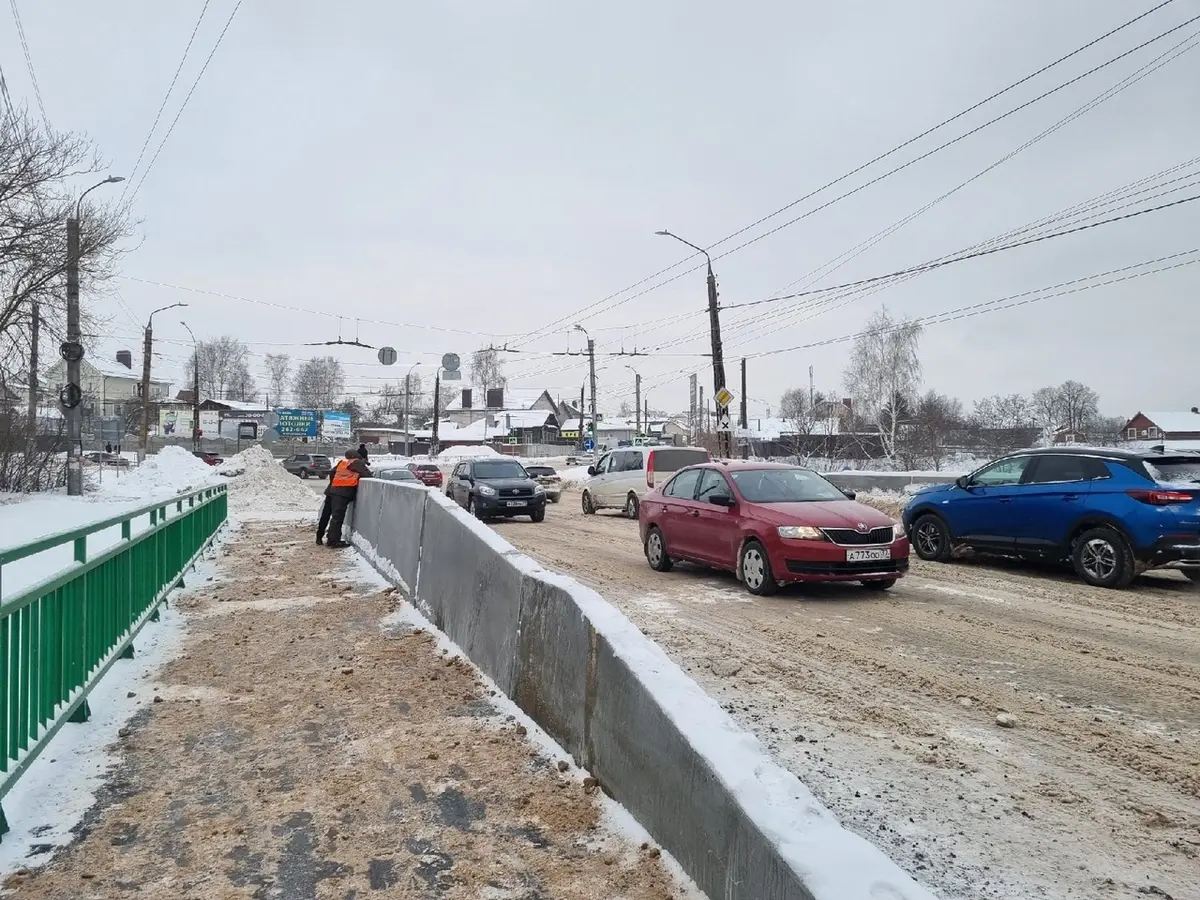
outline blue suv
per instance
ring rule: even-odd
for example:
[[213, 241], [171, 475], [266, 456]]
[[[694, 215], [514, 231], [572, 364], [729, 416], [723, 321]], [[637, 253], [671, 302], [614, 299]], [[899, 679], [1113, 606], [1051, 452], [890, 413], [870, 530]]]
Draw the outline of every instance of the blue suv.
[[1200, 453], [1161, 449], [1138, 451], [1073, 446], [1020, 451], [997, 460], [950, 484], [930, 486], [915, 493], [903, 511], [903, 521], [917, 556], [930, 561], [948, 561], [956, 545], [984, 553], [1052, 562], [1069, 562], [1083, 580], [1098, 587], [1127, 587], [1139, 572], [1152, 568], [1176, 568], [1194, 583], [1200, 583]]

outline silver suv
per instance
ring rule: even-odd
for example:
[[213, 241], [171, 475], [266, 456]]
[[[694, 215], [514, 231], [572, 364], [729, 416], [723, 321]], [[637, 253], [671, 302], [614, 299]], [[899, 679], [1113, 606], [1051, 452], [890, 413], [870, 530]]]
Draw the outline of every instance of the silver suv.
[[628, 447], [604, 453], [596, 463], [588, 468], [589, 479], [583, 489], [582, 506], [584, 514], [594, 514], [598, 509], [610, 508], [621, 509], [628, 518], [637, 519], [640, 500], [643, 495], [677, 471], [688, 466], [711, 461], [711, 456], [706, 449], [685, 447]]

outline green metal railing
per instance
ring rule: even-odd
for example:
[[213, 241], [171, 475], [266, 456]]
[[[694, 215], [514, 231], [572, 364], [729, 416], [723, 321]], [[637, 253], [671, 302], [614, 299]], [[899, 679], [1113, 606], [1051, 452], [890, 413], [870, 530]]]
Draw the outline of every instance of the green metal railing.
[[[72, 531], [60, 533], [0, 553], [0, 584], [4, 566], [68, 544], [73, 546], [74, 563], [10, 599], [0, 599], [0, 801], [66, 722], [85, 722], [90, 715], [86, 697], [117, 659], [132, 656], [133, 640], [147, 621], [157, 620], [159, 607], [227, 520], [228, 500], [224, 485], [184, 494], [167, 502], [149, 505]], [[121, 541], [89, 559], [88, 537], [120, 525]], [[148, 515], [149, 527], [134, 533], [134, 522]], [[0, 836], [9, 828], [0, 807]]]

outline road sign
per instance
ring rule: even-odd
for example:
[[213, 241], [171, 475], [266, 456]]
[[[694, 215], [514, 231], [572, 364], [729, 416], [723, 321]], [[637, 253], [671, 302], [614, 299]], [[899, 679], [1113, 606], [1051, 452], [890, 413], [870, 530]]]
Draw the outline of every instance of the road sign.
[[461, 372], [456, 368], [452, 370], [450, 369], [443, 371], [441, 377], [443, 381], [452, 381], [461, 380]]
[[460, 359], [458, 355], [453, 353], [448, 353], [443, 355], [441, 363], [443, 368], [450, 371], [458, 371], [460, 368]]
[[723, 387], [718, 390], [714, 396], [714, 398], [718, 407], [728, 407], [734, 399], [734, 395], [725, 387]]
[[716, 430], [720, 432], [727, 432], [731, 431], [730, 416], [727, 408], [723, 408], [718, 411], [717, 418], [717, 423]]
[[397, 354], [394, 348], [386, 346], [380, 349], [378, 353], [379, 362], [383, 365], [388, 366], [393, 365], [397, 359]]
[[585, 451], [592, 452], [595, 448], [595, 441], [589, 438], [584, 441], [583, 448]]
[[507, 437], [507, 443], [511, 445], [515, 445], [519, 443], [518, 437]]

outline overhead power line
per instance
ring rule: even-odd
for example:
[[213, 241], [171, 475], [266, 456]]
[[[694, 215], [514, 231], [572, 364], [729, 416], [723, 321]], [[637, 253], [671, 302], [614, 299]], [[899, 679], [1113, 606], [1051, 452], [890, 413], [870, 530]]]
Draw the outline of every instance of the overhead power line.
[[177, 112], [136, 186], [128, 197], [128, 204], [132, 204], [162, 151], [210, 64], [217, 50], [221, 44], [242, 4], [242, 0], [237, 0], [224, 26]]
[[48, 132], [51, 127], [46, 111], [27, 39], [22, 24], [18, 7], [17, 0], [9, 0], [16, 29], [23, 51], [36, 101], [44, 123]]
[[119, 201], [118, 206], [122, 204], [134, 178], [137, 174], [146, 152], [181, 73], [211, 0], [206, 0], [201, 10], [170, 83], [138, 155], [134, 165], [130, 171]]
[[[1166, 0], [1160, 3], [962, 110], [800, 197], [709, 245], [709, 249], [717, 247], [778, 216], [801, 203], [865, 170], [1050, 70], [1169, 5], [1174, 0]], [[1128, 55], [1186, 25], [1193, 19], [1156, 37], [1040, 96], [899, 167], [857, 188], [854, 193], [989, 126], [994, 123]], [[675, 263], [620, 290], [610, 294], [523, 336], [524, 339], [543, 334], [559, 324], [576, 318], [589, 310], [607, 303], [679, 267], [699, 254], [691, 254]], [[693, 268], [627, 298], [616, 305], [620, 305], [697, 270]], [[758, 240], [795, 223], [798, 217], [753, 239]], [[719, 255], [724, 256], [750, 245], [750, 241]]]

